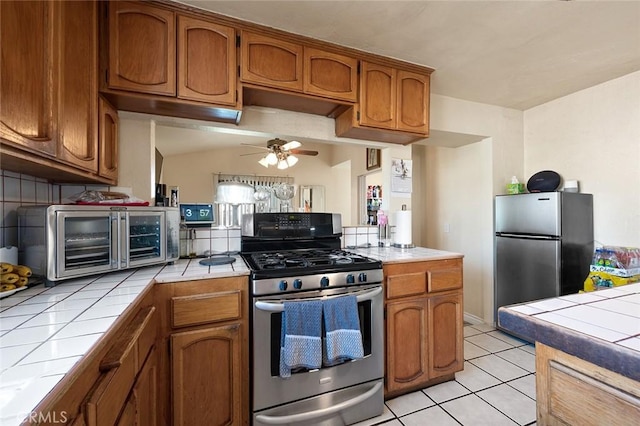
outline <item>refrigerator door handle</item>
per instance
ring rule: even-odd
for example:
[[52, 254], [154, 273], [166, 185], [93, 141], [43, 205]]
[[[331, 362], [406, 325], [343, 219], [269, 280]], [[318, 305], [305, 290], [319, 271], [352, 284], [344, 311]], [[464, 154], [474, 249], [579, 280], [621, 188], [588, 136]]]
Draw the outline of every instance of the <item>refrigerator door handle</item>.
[[512, 238], [520, 239], [539, 240], [558, 240], [561, 239], [557, 236], [539, 235], [519, 234], [505, 233], [499, 232], [495, 234], [497, 237]]

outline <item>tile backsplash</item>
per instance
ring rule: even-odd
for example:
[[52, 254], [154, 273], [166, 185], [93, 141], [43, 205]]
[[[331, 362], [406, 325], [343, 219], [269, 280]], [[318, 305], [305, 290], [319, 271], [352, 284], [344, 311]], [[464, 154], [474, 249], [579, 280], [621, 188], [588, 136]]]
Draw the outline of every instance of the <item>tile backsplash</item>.
[[0, 247], [11, 246], [17, 246], [18, 241], [17, 222], [17, 208], [24, 205], [49, 204], [61, 203], [65, 198], [88, 189], [97, 190], [108, 190], [109, 186], [67, 184], [63, 185], [50, 183], [44, 179], [8, 171], [0, 170], [0, 216], [2, 220], [0, 224]]

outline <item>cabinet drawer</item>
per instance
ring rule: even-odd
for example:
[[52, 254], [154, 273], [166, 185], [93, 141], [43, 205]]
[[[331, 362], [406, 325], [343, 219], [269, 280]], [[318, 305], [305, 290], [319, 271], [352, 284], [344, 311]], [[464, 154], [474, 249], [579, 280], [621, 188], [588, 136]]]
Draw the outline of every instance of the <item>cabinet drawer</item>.
[[221, 321], [236, 319], [241, 318], [241, 290], [204, 294], [193, 296], [173, 297], [171, 300], [171, 324], [175, 328]]
[[462, 286], [462, 268], [451, 268], [449, 269], [441, 269], [431, 270], [427, 272], [428, 282], [428, 291], [433, 292], [461, 288]]
[[420, 272], [407, 273], [399, 275], [389, 275], [386, 279], [386, 295], [387, 299], [391, 299], [413, 295], [424, 294], [427, 290], [427, 277], [426, 272], [422, 271]]

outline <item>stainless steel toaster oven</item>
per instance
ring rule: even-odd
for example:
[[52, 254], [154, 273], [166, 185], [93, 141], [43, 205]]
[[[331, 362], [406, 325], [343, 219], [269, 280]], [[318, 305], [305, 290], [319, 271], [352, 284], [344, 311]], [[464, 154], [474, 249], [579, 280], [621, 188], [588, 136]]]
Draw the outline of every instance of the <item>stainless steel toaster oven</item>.
[[179, 237], [180, 215], [178, 208], [161, 207], [102, 206], [88, 205], [41, 205], [18, 207], [18, 241], [20, 262], [30, 267], [35, 275], [41, 275], [48, 286], [54, 285], [56, 281], [78, 277], [173, 261], [179, 258]]

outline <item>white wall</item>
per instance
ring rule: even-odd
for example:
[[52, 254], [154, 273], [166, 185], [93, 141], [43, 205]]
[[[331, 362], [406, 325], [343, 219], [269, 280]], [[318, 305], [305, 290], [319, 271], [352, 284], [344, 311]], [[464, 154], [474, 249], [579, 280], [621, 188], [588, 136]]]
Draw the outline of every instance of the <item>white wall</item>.
[[151, 120], [119, 117], [119, 167], [118, 186], [131, 188], [133, 195], [154, 205], [155, 201], [155, 122]]
[[[294, 208], [299, 205], [298, 185], [325, 185], [326, 211], [343, 213], [343, 223], [348, 224], [351, 217], [350, 207], [351, 199], [350, 186], [344, 184], [350, 180], [350, 171], [344, 168], [331, 166], [333, 145], [305, 143], [304, 148], [319, 151], [318, 157], [298, 156], [299, 161], [294, 167], [284, 170], [271, 167], [266, 169], [258, 163], [261, 155], [241, 155], [247, 153], [246, 148], [227, 148], [164, 157], [162, 182], [170, 186], [180, 186], [180, 202], [212, 202], [214, 197], [213, 190], [214, 173], [268, 176], [292, 176], [296, 187], [296, 196], [292, 201]], [[365, 149], [360, 147], [363, 157]]]
[[547, 103], [526, 111], [524, 140], [525, 154], [525, 172], [527, 176], [542, 170], [555, 170], [565, 179], [579, 179], [581, 192], [594, 194], [594, 236], [597, 243], [611, 245], [640, 246], [640, 71], [631, 74]]
[[414, 150], [414, 164], [417, 157], [422, 157], [423, 169], [420, 173], [424, 181], [424, 189], [414, 194], [413, 203], [420, 206], [422, 218], [414, 208], [414, 220], [423, 220], [419, 242], [429, 247], [462, 253], [464, 257], [464, 312], [489, 323], [493, 322], [493, 199], [496, 194], [502, 194], [512, 175], [517, 175], [522, 181], [524, 165], [523, 152], [523, 112], [436, 95], [431, 96], [431, 128], [448, 132], [481, 135], [487, 136], [479, 142], [455, 148], [429, 146]]

